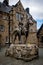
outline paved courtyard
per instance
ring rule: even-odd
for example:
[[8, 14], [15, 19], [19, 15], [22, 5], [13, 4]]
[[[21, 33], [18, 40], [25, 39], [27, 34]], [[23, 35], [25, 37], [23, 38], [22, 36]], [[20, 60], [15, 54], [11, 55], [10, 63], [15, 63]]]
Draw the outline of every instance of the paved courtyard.
[[43, 48], [40, 48], [39, 51], [39, 58], [37, 59], [35, 59], [31, 61], [27, 62], [20, 60], [15, 59], [10, 57], [5, 57], [5, 51], [6, 49], [5, 48], [1, 50], [0, 53], [0, 65], [43, 65]]

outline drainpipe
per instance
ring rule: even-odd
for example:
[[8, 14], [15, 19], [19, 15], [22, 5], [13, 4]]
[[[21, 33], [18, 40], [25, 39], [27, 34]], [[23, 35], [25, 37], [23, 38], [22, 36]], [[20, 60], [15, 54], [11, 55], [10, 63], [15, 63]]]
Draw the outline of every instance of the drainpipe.
[[8, 23], [9, 27], [8, 27], [9, 39], [9, 43], [8, 41], [10, 47], [10, 15], [8, 13], [8, 18], [9, 22]]

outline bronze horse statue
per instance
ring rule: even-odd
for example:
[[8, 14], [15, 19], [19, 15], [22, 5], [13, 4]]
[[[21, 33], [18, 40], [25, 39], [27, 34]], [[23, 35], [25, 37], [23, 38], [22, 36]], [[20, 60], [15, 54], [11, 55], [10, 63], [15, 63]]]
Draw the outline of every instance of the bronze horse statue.
[[[28, 35], [29, 29], [29, 25], [27, 21], [25, 25], [20, 25], [20, 24], [16, 27], [15, 28], [14, 34], [15, 34], [14, 42], [17, 36], [18, 36], [19, 42], [20, 40], [21, 41], [21, 37], [23, 34], [24, 36], [25, 34], [26, 40]], [[21, 42], [20, 42], [20, 43], [21, 43]]]

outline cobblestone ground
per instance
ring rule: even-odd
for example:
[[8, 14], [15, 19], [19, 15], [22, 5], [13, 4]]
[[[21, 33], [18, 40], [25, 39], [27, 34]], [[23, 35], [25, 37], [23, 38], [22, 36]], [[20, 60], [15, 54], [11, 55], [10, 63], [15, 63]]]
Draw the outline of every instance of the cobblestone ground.
[[39, 49], [39, 59], [35, 59], [31, 61], [27, 62], [20, 60], [15, 59], [10, 57], [6, 57], [5, 54], [5, 50], [7, 49], [3, 48], [0, 52], [0, 65], [43, 65], [43, 49], [41, 49], [43, 48]]

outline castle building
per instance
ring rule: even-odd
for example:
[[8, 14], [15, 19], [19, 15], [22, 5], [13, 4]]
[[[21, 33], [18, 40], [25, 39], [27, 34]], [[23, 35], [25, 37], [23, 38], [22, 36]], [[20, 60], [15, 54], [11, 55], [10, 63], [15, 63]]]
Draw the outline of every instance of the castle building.
[[37, 33], [38, 41], [38, 43], [39, 47], [43, 47], [43, 23]]
[[[16, 38], [15, 36], [15, 28], [16, 30], [20, 29], [20, 31], [22, 27], [23, 30], [22, 31], [25, 30], [23, 31], [27, 33], [26, 34], [24, 33], [25, 34], [20, 33], [22, 34], [21, 39], [22, 43], [25, 43], [23, 42], [28, 43], [33, 43], [34, 44], [35, 43], [36, 45], [37, 41], [37, 24], [35, 20], [33, 18], [29, 12], [29, 8], [24, 9], [22, 4], [20, 0], [14, 5], [10, 6], [9, 4], [9, 0], [5, 0], [2, 2], [0, 2], [0, 42], [2, 45], [6, 45], [5, 44], [10, 42], [11, 43], [19, 43], [18, 39], [18, 35]], [[23, 29], [23, 28], [24, 28], [25, 29]], [[19, 33], [18, 34], [19, 36]], [[26, 37], [25, 38], [25, 36], [26, 36]], [[20, 40], [20, 37], [19, 38]], [[16, 39], [16, 42], [15, 40]]]

